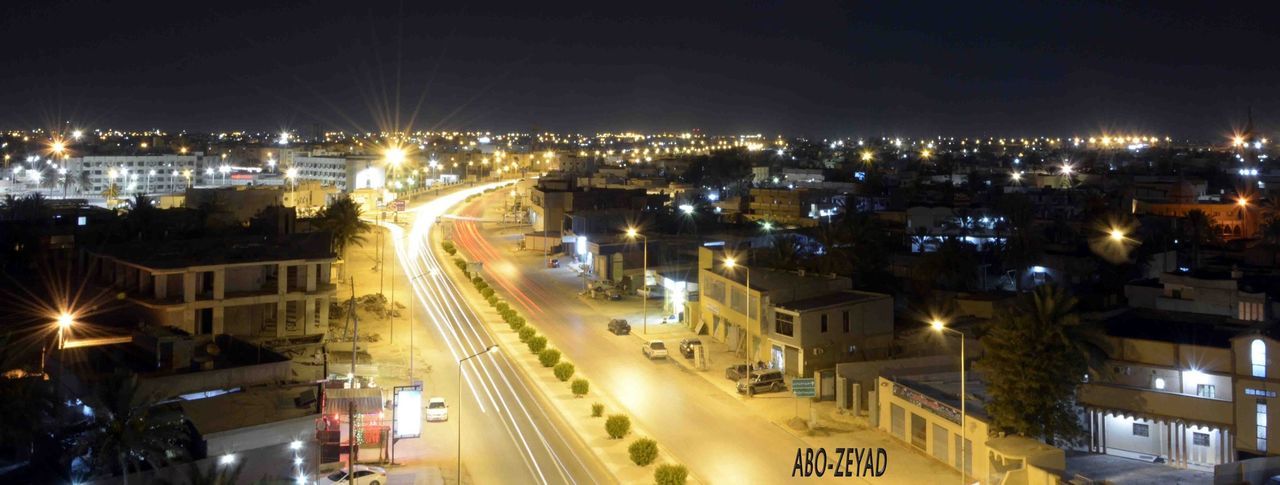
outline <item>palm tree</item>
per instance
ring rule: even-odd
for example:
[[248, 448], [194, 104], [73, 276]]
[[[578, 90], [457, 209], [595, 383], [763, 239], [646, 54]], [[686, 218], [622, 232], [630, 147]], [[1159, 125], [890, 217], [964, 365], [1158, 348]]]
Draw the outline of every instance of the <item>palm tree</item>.
[[126, 371], [118, 370], [98, 385], [86, 400], [94, 412], [86, 430], [81, 433], [73, 450], [73, 457], [85, 457], [97, 473], [118, 469], [126, 485], [129, 473], [141, 470], [144, 464], [155, 468], [167, 464], [172, 453], [183, 455], [188, 437], [179, 418], [171, 419], [159, 416], [149, 397], [141, 394], [137, 377]]
[[115, 206], [115, 202], [120, 195], [119, 186], [113, 182], [100, 194], [105, 198], [107, 206], [112, 208]]
[[333, 239], [333, 246], [336, 252], [345, 260], [345, 251], [351, 243], [361, 247], [366, 240], [363, 234], [369, 231], [373, 225], [361, 219], [362, 210], [358, 204], [348, 196], [344, 194], [322, 210], [319, 215], [322, 227], [330, 231]]
[[1188, 212], [1185, 217], [1183, 229], [1184, 233], [1188, 236], [1192, 243], [1193, 260], [1195, 268], [1199, 268], [1201, 261], [1201, 244], [1206, 242], [1210, 243], [1216, 241], [1217, 236], [1210, 218], [1206, 213], [1197, 209]]
[[7, 194], [0, 202], [0, 207], [4, 212], [4, 218], [7, 220], [15, 220], [21, 208], [21, 199], [11, 194]]
[[143, 193], [137, 193], [132, 199], [127, 202], [127, 212], [125, 218], [125, 222], [129, 229], [130, 238], [147, 239], [146, 236], [152, 230], [158, 209], [155, 206], [153, 199]]
[[1049, 331], [1053, 338], [1083, 359], [1090, 372], [1101, 374], [1105, 372], [1105, 361], [1107, 357], [1105, 334], [1101, 328], [1091, 323], [1082, 321], [1076, 312], [1077, 300], [1062, 287], [1051, 284], [1038, 287], [1031, 295], [1028, 305], [1024, 305], [1025, 313], [1036, 323]]
[[1015, 291], [1021, 292], [1021, 280], [1027, 269], [1035, 263], [1039, 257], [1042, 249], [1043, 237], [1035, 226], [1035, 216], [1030, 202], [1026, 197], [1019, 194], [1006, 194], [1000, 201], [1000, 209], [1005, 220], [997, 224], [997, 230], [1005, 238], [1001, 249], [1006, 267], [1015, 270], [1014, 283]]

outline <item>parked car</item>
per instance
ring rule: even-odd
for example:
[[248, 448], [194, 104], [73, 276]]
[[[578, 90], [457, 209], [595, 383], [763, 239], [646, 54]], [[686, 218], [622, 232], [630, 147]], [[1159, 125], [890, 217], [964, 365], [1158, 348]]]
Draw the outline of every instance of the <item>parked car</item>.
[[426, 408], [426, 421], [433, 422], [448, 421], [448, 407], [444, 397], [433, 397], [428, 402]]
[[782, 371], [775, 369], [768, 369], [755, 372], [748, 378], [738, 380], [737, 389], [739, 393], [746, 393], [749, 385], [753, 394], [757, 393], [782, 391], [786, 389], [786, 385]]
[[726, 368], [725, 373], [725, 378], [731, 380], [737, 381], [747, 377], [748, 367], [746, 364], [736, 364]]
[[664, 343], [661, 341], [651, 341], [643, 345], [642, 350], [643, 354], [650, 359], [657, 359], [661, 358], [664, 359], [668, 357], [668, 353]]
[[608, 323], [608, 331], [616, 335], [629, 335], [631, 328], [628, 322], [624, 319], [611, 319]]
[[353, 468], [353, 474], [354, 480], [349, 480], [347, 467], [343, 467], [324, 477], [317, 481], [318, 485], [332, 484], [355, 485], [383, 485], [387, 483], [385, 468], [356, 464]]
[[654, 285], [652, 286], [648, 286], [644, 288], [640, 288], [635, 291], [640, 296], [647, 299], [660, 298], [662, 297], [662, 287]]
[[679, 348], [680, 352], [685, 358], [692, 359], [695, 353], [695, 347], [702, 347], [702, 342], [697, 338], [687, 338], [680, 341]]

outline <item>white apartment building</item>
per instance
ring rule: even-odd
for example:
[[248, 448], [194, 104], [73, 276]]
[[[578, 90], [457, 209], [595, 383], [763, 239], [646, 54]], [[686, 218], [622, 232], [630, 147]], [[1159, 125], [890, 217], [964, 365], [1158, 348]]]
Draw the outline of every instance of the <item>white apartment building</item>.
[[119, 187], [122, 195], [138, 192], [157, 194], [181, 192], [188, 186], [188, 182], [197, 183], [204, 168], [215, 166], [220, 159], [197, 152], [192, 154], [171, 154], [124, 156], [89, 156], [70, 158], [66, 160], [70, 192], [81, 196], [102, 194], [113, 182]]

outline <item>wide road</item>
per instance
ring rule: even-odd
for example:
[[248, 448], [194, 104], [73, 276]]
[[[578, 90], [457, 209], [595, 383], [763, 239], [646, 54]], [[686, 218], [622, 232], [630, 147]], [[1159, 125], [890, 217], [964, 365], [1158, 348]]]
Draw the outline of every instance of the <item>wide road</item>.
[[[554, 484], [614, 483], [613, 476], [577, 437], [540, 393], [527, 384], [521, 373], [502, 352], [496, 350], [467, 361], [463, 368], [464, 390], [460, 399], [451, 391], [443, 391], [451, 400], [450, 417], [453, 425], [462, 426], [464, 466], [475, 483]], [[421, 324], [433, 331], [456, 361], [483, 351], [495, 342], [452, 280], [448, 278], [431, 248], [429, 234], [440, 216], [469, 196], [499, 184], [486, 184], [443, 195], [411, 210], [414, 220], [407, 234], [399, 226], [389, 225], [398, 258], [412, 282], [414, 293], [426, 317]], [[456, 365], [434, 370], [435, 379], [456, 385]]]
[[[808, 444], [751, 411], [741, 398], [729, 395], [679, 364], [668, 361], [650, 361], [641, 355], [639, 338], [614, 336], [604, 329], [610, 316], [597, 313], [548, 273], [520, 263], [510, 255], [511, 241], [500, 240], [481, 228], [481, 220], [497, 220], [505, 190], [489, 194], [465, 205], [454, 223], [453, 240], [472, 258], [485, 262], [486, 278], [573, 362], [593, 379], [593, 386], [616, 397], [633, 419], [705, 483], [742, 484], [789, 483], [802, 480], [791, 475], [797, 451]], [[802, 481], [838, 481], [842, 483], [871, 483], [861, 477], [834, 478], [829, 472], [824, 479], [810, 478]], [[860, 446], [853, 442], [843, 446]]]

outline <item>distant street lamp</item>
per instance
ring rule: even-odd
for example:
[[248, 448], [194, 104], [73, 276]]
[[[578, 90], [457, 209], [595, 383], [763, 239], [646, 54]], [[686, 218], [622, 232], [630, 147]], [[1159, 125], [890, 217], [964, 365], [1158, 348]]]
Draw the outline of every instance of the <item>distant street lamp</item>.
[[[291, 192], [296, 192], [296, 180], [298, 175], [298, 171], [295, 166], [290, 168], [286, 169], [285, 176], [290, 182], [291, 186]], [[296, 204], [296, 200], [294, 203]]]
[[930, 324], [933, 330], [941, 334], [948, 332], [956, 334], [960, 339], [960, 377], [961, 381], [960, 390], [960, 403], [962, 436], [961, 459], [961, 467], [962, 483], [967, 483], [964, 465], [967, 461], [966, 453], [968, 452], [967, 427], [966, 426], [967, 417], [966, 410], [966, 383], [965, 360], [965, 336], [963, 332], [946, 327], [944, 322], [937, 318], [933, 318]]
[[462, 372], [463, 364], [469, 360], [488, 353], [497, 349], [498, 345], [491, 345], [484, 350], [463, 358], [458, 361], [458, 381], [457, 404], [458, 412], [456, 413], [458, 422], [457, 431], [457, 475], [458, 479], [457, 483], [461, 484], [461, 440], [462, 432], [461, 434], [462, 386], [462, 382], [463, 376]]
[[647, 237], [638, 233], [637, 228], [631, 227], [626, 230], [626, 236], [633, 241], [638, 237], [643, 241], [643, 265], [641, 281], [641, 286], [644, 291], [642, 295], [642, 335], [647, 335], [647, 302], [649, 289], [647, 283]]

